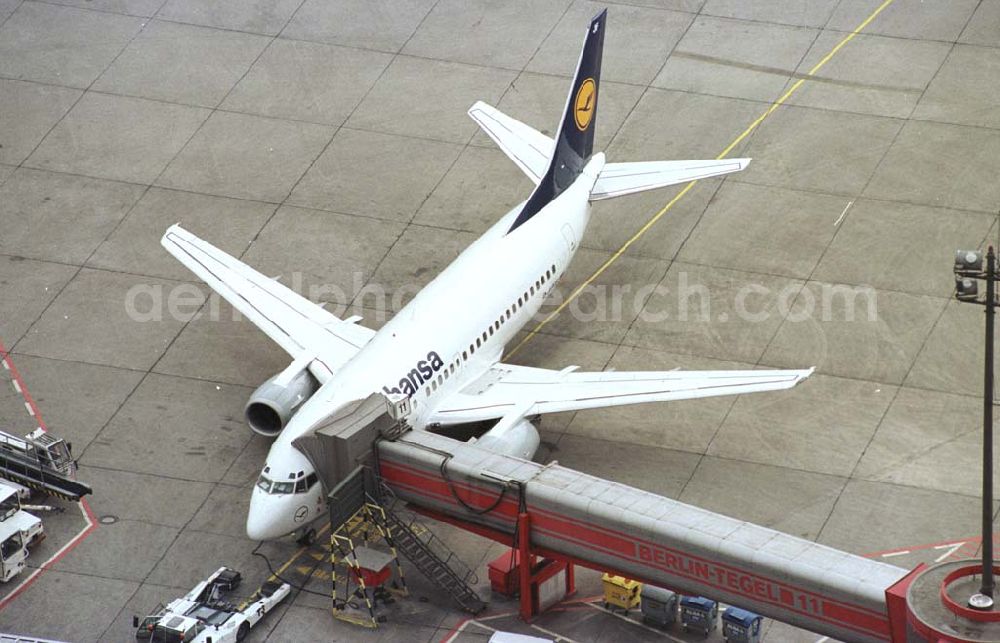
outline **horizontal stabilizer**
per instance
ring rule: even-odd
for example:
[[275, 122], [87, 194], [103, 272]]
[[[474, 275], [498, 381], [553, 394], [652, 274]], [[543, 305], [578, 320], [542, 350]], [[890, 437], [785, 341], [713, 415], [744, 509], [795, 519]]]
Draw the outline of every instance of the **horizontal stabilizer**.
[[478, 101], [467, 112], [480, 126], [483, 130], [514, 163], [537, 185], [547, 170], [554, 143], [552, 139], [529, 126], [505, 114], [482, 101]]
[[591, 193], [591, 201], [613, 198], [629, 194], [726, 174], [743, 170], [750, 164], [750, 158], [738, 159], [664, 161], [609, 163], [605, 165]]

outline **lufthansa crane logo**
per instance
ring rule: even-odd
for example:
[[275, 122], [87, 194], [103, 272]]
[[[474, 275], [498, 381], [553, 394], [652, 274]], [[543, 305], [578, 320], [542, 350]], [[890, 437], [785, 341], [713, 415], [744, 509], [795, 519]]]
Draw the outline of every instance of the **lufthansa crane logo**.
[[577, 128], [581, 131], [586, 131], [591, 123], [593, 117], [596, 100], [596, 84], [592, 78], [587, 78], [581, 84], [576, 94], [574, 101], [574, 118]]

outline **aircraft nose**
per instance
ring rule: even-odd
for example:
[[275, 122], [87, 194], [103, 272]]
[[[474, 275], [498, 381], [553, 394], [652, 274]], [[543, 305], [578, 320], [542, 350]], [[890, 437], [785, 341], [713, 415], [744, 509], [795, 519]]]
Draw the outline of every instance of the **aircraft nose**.
[[278, 536], [273, 533], [273, 529], [269, 526], [265, 516], [257, 515], [252, 511], [248, 513], [246, 525], [246, 533], [249, 538], [254, 541], [261, 541], [274, 539]]
[[248, 538], [255, 541], [275, 540], [293, 531], [294, 527], [290, 529], [284, 522], [282, 512], [276, 507], [269, 507], [270, 502], [266, 496], [255, 489], [251, 499], [250, 507], [247, 514], [246, 531]]

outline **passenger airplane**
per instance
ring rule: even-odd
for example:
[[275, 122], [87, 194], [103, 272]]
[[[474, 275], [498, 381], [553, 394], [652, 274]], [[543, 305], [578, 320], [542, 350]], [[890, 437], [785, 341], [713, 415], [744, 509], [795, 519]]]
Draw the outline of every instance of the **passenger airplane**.
[[339, 410], [374, 393], [406, 395], [412, 404], [408, 423], [415, 429], [496, 420], [495, 426], [478, 439], [479, 446], [530, 459], [539, 445], [539, 434], [529, 419], [542, 414], [621, 405], [787, 389], [809, 376], [811, 370], [616, 372], [574, 372], [575, 366], [556, 371], [501, 363], [505, 345], [532, 319], [576, 252], [590, 217], [590, 202], [743, 170], [750, 159], [621, 163], [606, 163], [604, 153], [593, 154], [606, 10], [591, 21], [555, 140], [479, 101], [468, 113], [536, 185], [529, 198], [502, 217], [377, 332], [357, 325], [358, 317], [341, 319], [175, 225], [162, 237], [163, 246], [291, 355], [291, 365], [256, 389], [245, 408], [247, 422], [256, 433], [275, 438], [251, 498], [245, 531], [252, 540], [275, 539], [291, 533], [308, 538], [310, 523], [325, 514], [323, 486], [308, 459], [292, 444], [295, 439], [314, 431]]

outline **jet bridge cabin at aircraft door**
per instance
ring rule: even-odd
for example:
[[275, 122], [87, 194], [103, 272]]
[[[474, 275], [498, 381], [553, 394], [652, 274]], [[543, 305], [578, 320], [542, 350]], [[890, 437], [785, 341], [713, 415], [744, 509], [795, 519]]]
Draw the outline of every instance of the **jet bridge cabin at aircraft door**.
[[372, 455], [373, 444], [380, 435], [392, 436], [400, 427], [399, 423], [390, 416], [387, 409], [386, 397], [380, 394], [374, 394], [365, 399], [353, 402], [343, 407], [315, 431], [295, 439], [292, 444], [303, 453], [315, 469], [327, 492], [333, 489], [360, 465], [368, 463]]

